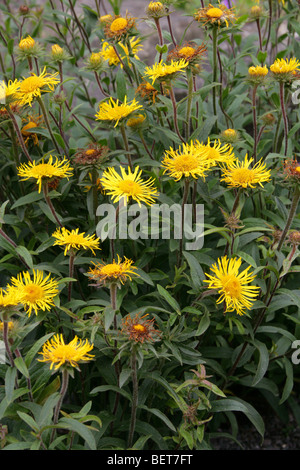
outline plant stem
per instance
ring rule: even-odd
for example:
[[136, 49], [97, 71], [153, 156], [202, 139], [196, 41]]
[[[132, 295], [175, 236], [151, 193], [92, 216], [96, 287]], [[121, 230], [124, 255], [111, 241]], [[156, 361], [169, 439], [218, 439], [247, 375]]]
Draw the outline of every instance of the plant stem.
[[284, 82], [280, 82], [280, 101], [281, 105], [282, 113], [284, 123], [284, 127], [285, 147], [284, 154], [285, 156], [287, 155], [288, 143], [288, 121], [285, 107], [284, 90]]
[[184, 188], [184, 192], [182, 200], [181, 211], [181, 235], [179, 249], [177, 261], [177, 265], [178, 269], [181, 266], [182, 260], [183, 240], [183, 236], [184, 230], [183, 231], [184, 226], [185, 206], [186, 202], [187, 202], [189, 190], [190, 182], [188, 178], [185, 179]]
[[300, 189], [298, 185], [298, 183], [295, 187], [295, 189], [289, 213], [288, 218], [280, 239], [277, 246], [277, 251], [280, 252], [285, 239], [288, 232], [294, 219], [298, 207], [300, 196]]
[[132, 171], [133, 171], [133, 167], [132, 163], [131, 158], [129, 147], [129, 145], [125, 129], [125, 126], [124, 121], [120, 126], [120, 128], [124, 143], [127, 156], [129, 166], [131, 170]]
[[[74, 264], [75, 254], [71, 251], [69, 255], [69, 277], [72, 278], [74, 277]], [[71, 301], [72, 289], [73, 281], [70, 281], [68, 285], [68, 299], [69, 303]]]
[[[213, 46], [213, 82], [215, 83], [217, 80], [217, 46], [218, 32], [216, 27], [214, 27], [212, 32]], [[213, 89], [213, 111], [214, 115], [217, 118], [216, 96], [216, 86], [214, 86]], [[218, 128], [217, 119], [216, 120], [216, 125], [215, 123], [216, 131], [217, 133]]]
[[[58, 423], [59, 413], [66, 393], [68, 388], [69, 378], [69, 374], [67, 370], [68, 369], [63, 369], [62, 376], [62, 383], [60, 393], [60, 398], [57, 404], [55, 409], [53, 421], [55, 425]], [[55, 435], [56, 430], [55, 427], [52, 431], [50, 442], [52, 442]]]
[[43, 187], [43, 191], [45, 200], [51, 212], [57, 223], [61, 228], [62, 226], [62, 224], [58, 218], [58, 217], [55, 210], [51, 200], [48, 193], [48, 186], [47, 182], [44, 182]]
[[191, 127], [191, 123], [190, 121], [192, 104], [193, 92], [193, 75], [191, 71], [192, 70], [187, 70], [187, 74], [188, 92], [187, 100], [186, 115], [186, 140], [188, 140], [190, 136]]
[[254, 140], [254, 147], [253, 152], [254, 164], [256, 163], [257, 159], [257, 140], [258, 142], [257, 135], [257, 121], [256, 102], [256, 97], [257, 87], [256, 84], [253, 88], [252, 100], [253, 120]]
[[44, 118], [45, 123], [48, 130], [53, 144], [58, 154], [62, 153], [61, 152], [54, 136], [49, 120], [47, 111], [43, 102], [41, 98], [37, 96], [37, 100], [41, 108], [42, 113]]
[[129, 434], [128, 441], [128, 448], [132, 447], [136, 421], [136, 416], [138, 401], [138, 382], [137, 375], [136, 356], [136, 352], [134, 347], [132, 348], [131, 361], [132, 378], [133, 386], [132, 399], [131, 418]]
[[25, 143], [17, 122], [12, 111], [11, 110], [9, 104], [8, 106], [7, 104], [6, 109], [11, 119], [16, 133], [20, 144], [23, 151], [29, 161], [32, 162], [32, 160], [29, 154]]
[[171, 100], [172, 102], [173, 110], [174, 124], [175, 130], [178, 136], [182, 142], [186, 142], [185, 141], [181, 135], [179, 129], [178, 125], [177, 112], [177, 106], [175, 98], [174, 91], [172, 85], [170, 85], [170, 90], [169, 88]]

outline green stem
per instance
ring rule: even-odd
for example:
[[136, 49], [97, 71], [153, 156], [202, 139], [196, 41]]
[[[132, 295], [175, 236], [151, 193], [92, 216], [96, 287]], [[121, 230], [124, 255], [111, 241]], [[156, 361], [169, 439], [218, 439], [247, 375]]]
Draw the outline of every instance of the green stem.
[[11, 110], [9, 105], [7, 105], [6, 108], [14, 127], [16, 133], [20, 144], [23, 151], [29, 161], [32, 162], [32, 160], [29, 154], [25, 143], [17, 122], [12, 111]]
[[132, 350], [131, 360], [132, 380], [133, 384], [132, 399], [131, 418], [129, 434], [128, 441], [128, 448], [132, 447], [135, 428], [136, 422], [136, 415], [138, 403], [138, 388], [137, 369], [136, 352], [134, 346]]
[[177, 261], [177, 267], [179, 268], [181, 265], [182, 261], [183, 241], [184, 225], [185, 207], [188, 197], [190, 182], [188, 178], [186, 178], [185, 181], [184, 188], [184, 192], [182, 200], [181, 211], [181, 235], [179, 249]]
[[[218, 32], [216, 27], [214, 27], [212, 32], [213, 46], [213, 82], [215, 83], [217, 80], [217, 46]], [[217, 94], [216, 87], [215, 85], [213, 88], [213, 112], [216, 117], [217, 117], [217, 113], [216, 98]], [[217, 118], [216, 120], [216, 125], [215, 123], [216, 131], [216, 133], [218, 129]]]
[[187, 73], [188, 93], [187, 97], [186, 118], [186, 140], [188, 140], [190, 136], [191, 126], [191, 121], [190, 123], [192, 105], [193, 91], [193, 76], [192, 72], [188, 68]]
[[282, 113], [284, 123], [284, 127], [285, 147], [284, 154], [285, 156], [287, 155], [288, 145], [288, 120], [285, 107], [284, 90], [284, 82], [280, 82], [280, 101], [281, 105]]
[[45, 123], [48, 130], [53, 144], [58, 154], [60, 154], [61, 153], [58, 145], [54, 136], [49, 120], [47, 111], [43, 102], [41, 98], [37, 96], [37, 100], [41, 108], [42, 113], [44, 118]]
[[120, 128], [123, 139], [126, 152], [129, 166], [131, 170], [132, 171], [133, 171], [133, 167], [132, 163], [131, 158], [129, 147], [129, 145], [125, 129], [125, 126], [124, 121], [120, 126]]
[[294, 219], [298, 207], [300, 196], [300, 189], [298, 185], [296, 185], [289, 213], [288, 218], [280, 239], [277, 246], [277, 251], [280, 252], [288, 232]]
[[[74, 264], [75, 254], [71, 251], [69, 255], [69, 277], [72, 278], [74, 277]], [[72, 289], [73, 281], [70, 281], [68, 285], [68, 300], [70, 303], [72, 294]]]
[[256, 97], [257, 87], [256, 84], [253, 88], [252, 102], [253, 118], [254, 139], [254, 147], [253, 152], [254, 164], [256, 163], [257, 159], [257, 140], [258, 142], [257, 135], [257, 120], [256, 101]]
[[[58, 423], [58, 420], [61, 407], [68, 388], [69, 378], [69, 374], [67, 370], [68, 369], [63, 369], [62, 374], [62, 383], [60, 393], [60, 398], [57, 404], [55, 409], [53, 421], [55, 425]], [[50, 442], [52, 442], [54, 438], [56, 430], [57, 429], [53, 429], [51, 438]]]
[[48, 186], [47, 182], [44, 182], [43, 187], [43, 191], [45, 200], [51, 212], [57, 223], [61, 228], [62, 226], [62, 224], [59, 219], [57, 215], [51, 200], [48, 193]]
[[177, 110], [177, 106], [175, 98], [174, 91], [172, 85], [170, 85], [170, 90], [169, 88], [170, 93], [170, 97], [172, 102], [173, 109], [173, 113], [174, 123], [175, 130], [178, 136], [182, 142], [186, 142], [185, 141], [181, 135], [179, 129], [178, 125]]

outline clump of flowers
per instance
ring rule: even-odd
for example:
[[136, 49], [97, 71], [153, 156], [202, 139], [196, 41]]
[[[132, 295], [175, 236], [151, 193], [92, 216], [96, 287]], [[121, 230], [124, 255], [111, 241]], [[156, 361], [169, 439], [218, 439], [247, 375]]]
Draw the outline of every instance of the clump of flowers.
[[117, 42], [129, 35], [131, 35], [134, 33], [135, 23], [135, 19], [126, 14], [126, 16], [117, 15], [113, 17], [107, 17], [104, 23], [104, 33], [107, 38], [113, 40]]
[[198, 9], [194, 16], [195, 20], [199, 22], [202, 26], [211, 27], [229, 27], [229, 23], [234, 23], [235, 19], [235, 16], [232, 9], [227, 8], [225, 4], [219, 4], [216, 6], [210, 4], [206, 7]]

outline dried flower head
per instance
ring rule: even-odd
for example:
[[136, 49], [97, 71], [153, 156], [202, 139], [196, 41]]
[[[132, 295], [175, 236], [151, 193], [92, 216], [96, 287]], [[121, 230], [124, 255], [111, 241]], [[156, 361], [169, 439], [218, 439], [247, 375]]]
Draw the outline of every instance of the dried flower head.
[[73, 163], [77, 165], [86, 167], [87, 166], [94, 166], [100, 168], [108, 159], [108, 155], [109, 149], [107, 146], [96, 143], [90, 143], [87, 147], [78, 150], [73, 157]]
[[149, 103], [154, 104], [156, 100], [158, 92], [158, 90], [152, 86], [149, 82], [144, 81], [138, 86], [136, 90], [136, 94], [140, 95], [142, 99], [146, 98]]
[[122, 319], [121, 330], [122, 334], [127, 336], [129, 340], [133, 341], [137, 343], [152, 342], [160, 340], [161, 336], [161, 332], [153, 327], [154, 319], [147, 320], [148, 314], [141, 316], [140, 314], [136, 314], [133, 318], [129, 315]]
[[283, 164], [284, 168], [283, 169], [283, 173], [285, 177], [285, 180], [289, 182], [299, 184], [300, 182], [300, 163], [296, 160], [298, 159], [286, 159]]
[[23, 125], [21, 129], [21, 132], [24, 139], [26, 145], [28, 145], [31, 139], [34, 145], [37, 145], [39, 144], [38, 136], [36, 133], [32, 132], [32, 129], [40, 127], [45, 127], [40, 125], [43, 123], [43, 117], [41, 116], [29, 114], [26, 118], [23, 119]]
[[147, 16], [154, 19], [158, 19], [168, 15], [169, 14], [169, 10], [168, 9], [162, 2], [158, 1], [151, 1], [146, 8], [146, 12]]
[[178, 45], [173, 49], [169, 53], [167, 57], [168, 62], [173, 60], [177, 61], [182, 59], [188, 62], [188, 66], [192, 71], [194, 73], [199, 73], [200, 69], [199, 70], [199, 65], [203, 59], [203, 57], [207, 50], [206, 47], [203, 43], [199, 46], [189, 42], [187, 42], [183, 45]]
[[296, 247], [300, 245], [300, 231], [293, 230], [289, 232], [287, 240], [287, 243], [293, 246], [294, 247]]

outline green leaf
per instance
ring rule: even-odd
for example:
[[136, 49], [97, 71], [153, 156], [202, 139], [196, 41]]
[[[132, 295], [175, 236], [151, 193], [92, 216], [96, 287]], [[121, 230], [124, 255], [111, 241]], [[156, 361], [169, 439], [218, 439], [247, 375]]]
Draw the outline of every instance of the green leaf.
[[166, 415], [158, 409], [154, 408], [150, 408], [145, 405], [141, 405], [137, 407], [140, 409], [143, 409], [153, 414], [162, 420], [172, 431], [176, 432], [176, 428], [175, 427]]
[[16, 357], [14, 361], [16, 367], [21, 373], [23, 375], [27, 378], [29, 378], [29, 372], [25, 363], [22, 357]]
[[76, 433], [80, 435], [85, 441], [91, 450], [96, 450], [96, 444], [94, 436], [90, 429], [85, 425], [79, 421], [76, 420], [72, 418], [61, 418], [58, 423], [58, 426]]
[[38, 432], [39, 428], [38, 425], [34, 419], [29, 415], [23, 412], [19, 411], [17, 411], [17, 413], [22, 420], [32, 429], [36, 432]]
[[286, 373], [286, 380], [283, 391], [282, 396], [280, 400], [279, 405], [283, 404], [289, 397], [293, 389], [294, 383], [293, 365], [292, 364], [290, 360], [286, 357], [284, 357], [283, 360], [284, 365]]
[[259, 352], [259, 361], [256, 373], [253, 380], [252, 385], [253, 386], [257, 385], [264, 376], [268, 368], [269, 362], [269, 353], [267, 348], [265, 344], [257, 340], [253, 341], [252, 342], [258, 350]]
[[172, 297], [172, 296], [165, 288], [158, 284], [157, 283], [157, 288], [159, 293], [167, 302], [176, 312], [179, 315], [181, 315], [180, 307], [176, 300]]
[[44, 197], [42, 193], [38, 193], [37, 191], [34, 191], [20, 198], [12, 205], [11, 210], [16, 209], [14, 208], [20, 207], [24, 205], [28, 205], [34, 202], [40, 201]]
[[232, 399], [228, 398], [226, 399], [220, 399], [215, 401], [211, 401], [212, 408], [211, 411], [215, 412], [238, 411], [244, 413], [251, 422], [262, 437], [264, 436], [265, 429], [264, 422], [260, 414], [256, 411], [254, 407], [245, 401], [239, 398]]

